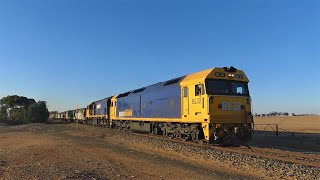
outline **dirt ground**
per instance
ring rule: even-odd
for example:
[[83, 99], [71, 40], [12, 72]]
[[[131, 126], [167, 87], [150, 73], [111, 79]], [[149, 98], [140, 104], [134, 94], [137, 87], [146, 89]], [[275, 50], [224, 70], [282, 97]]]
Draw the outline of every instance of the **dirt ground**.
[[[288, 179], [283, 177], [291, 170], [289, 165], [286, 171], [275, 168], [274, 164], [283, 167], [277, 163], [262, 163], [270, 161], [262, 159], [258, 160], [254, 157], [240, 156], [236, 158], [227, 152], [219, 152], [219, 154], [211, 154], [206, 150], [181, 146], [163, 141], [146, 140], [145, 136], [113, 129], [94, 127], [78, 124], [65, 124], [53, 123], [51, 124], [32, 124], [13, 126], [0, 125], [0, 179], [279, 179]], [[311, 123], [301, 123], [301, 119], [295, 117], [293, 120], [277, 118], [271, 119], [266, 118], [256, 119], [256, 123], [277, 123], [284, 126], [289, 130], [299, 129], [304, 132], [296, 132], [294, 137], [290, 133], [282, 132], [277, 136], [272, 132], [255, 133], [249, 145], [253, 147], [276, 148], [314, 154], [320, 154], [320, 133], [314, 130], [319, 127], [317, 119], [306, 117], [311, 121], [303, 120]], [[236, 165], [243, 162], [248, 162], [253, 160], [254, 164]], [[258, 167], [255, 162], [261, 162], [262, 167]], [[281, 176], [277, 176], [278, 171], [283, 171]], [[285, 124], [290, 121], [290, 125]]]
[[[90, 127], [84, 130], [82, 125], [50, 124], [28, 124], [30, 125], [10, 126], [0, 126], [0, 179], [256, 179], [265, 177], [249, 171], [245, 173], [236, 168], [232, 168], [192, 157], [186, 157], [174, 152], [165, 152], [147, 145], [125, 143], [119, 140], [119, 130]], [[98, 135], [96, 131], [104, 131]]]

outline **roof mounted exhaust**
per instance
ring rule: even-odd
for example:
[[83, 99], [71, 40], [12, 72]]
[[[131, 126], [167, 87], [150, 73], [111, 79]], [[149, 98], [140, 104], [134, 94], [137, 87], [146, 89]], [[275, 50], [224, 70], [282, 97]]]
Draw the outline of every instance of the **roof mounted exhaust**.
[[227, 67], [223, 67], [226, 72], [235, 73], [237, 72], [237, 69], [232, 66], [229, 68]]

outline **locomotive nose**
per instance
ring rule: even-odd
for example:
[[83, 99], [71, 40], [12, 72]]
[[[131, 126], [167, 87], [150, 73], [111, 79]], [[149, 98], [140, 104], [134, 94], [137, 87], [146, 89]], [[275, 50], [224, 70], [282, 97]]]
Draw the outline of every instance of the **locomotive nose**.
[[209, 112], [212, 122], [217, 123], [251, 123], [247, 120], [250, 119], [248, 116], [251, 116], [251, 105], [247, 103], [247, 98], [245, 97], [233, 97], [215, 96], [214, 99], [211, 96], [209, 99]]

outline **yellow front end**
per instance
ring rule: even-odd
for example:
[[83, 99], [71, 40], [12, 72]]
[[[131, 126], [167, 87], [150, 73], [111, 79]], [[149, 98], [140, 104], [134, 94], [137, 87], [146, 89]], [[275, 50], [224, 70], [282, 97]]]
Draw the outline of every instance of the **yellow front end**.
[[233, 97], [223, 96], [209, 95], [209, 106], [210, 122], [213, 123], [217, 124], [230, 123], [252, 123], [251, 106], [251, 101], [249, 97]]
[[189, 75], [181, 82], [182, 94], [182, 120], [185, 122], [201, 123], [204, 138], [208, 141], [223, 141], [232, 137], [237, 137], [240, 139], [247, 139], [251, 137], [251, 132], [253, 120], [251, 112], [251, 99], [249, 94], [248, 85], [249, 80], [243, 72], [232, 67], [230, 68], [216, 68]]
[[241, 140], [250, 140], [252, 131], [252, 127], [253, 119], [251, 111], [251, 102], [250, 98], [246, 97], [237, 97], [215, 96], [209, 96], [209, 104], [210, 124], [211, 124], [209, 132], [211, 139], [209, 140], [219, 140], [223, 141], [230, 138], [235, 137]]

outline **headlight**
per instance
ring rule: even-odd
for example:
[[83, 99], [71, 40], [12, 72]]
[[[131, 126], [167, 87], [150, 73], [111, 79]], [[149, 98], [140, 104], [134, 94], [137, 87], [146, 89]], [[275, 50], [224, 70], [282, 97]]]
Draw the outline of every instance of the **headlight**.
[[236, 74], [236, 78], [241, 79], [243, 79], [243, 75], [239, 74]]
[[217, 72], [216, 71], [215, 76], [220, 77], [225, 77], [225, 73], [220, 72]]

